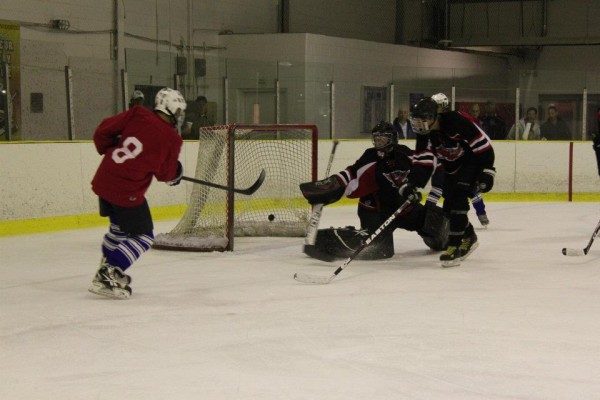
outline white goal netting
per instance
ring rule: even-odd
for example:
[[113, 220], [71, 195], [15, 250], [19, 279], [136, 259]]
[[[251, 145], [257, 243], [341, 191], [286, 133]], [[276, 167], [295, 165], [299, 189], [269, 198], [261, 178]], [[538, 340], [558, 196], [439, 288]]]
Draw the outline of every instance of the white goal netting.
[[263, 169], [267, 174], [261, 187], [252, 195], [245, 195], [194, 183], [186, 211], [172, 232], [156, 235], [154, 247], [160, 249], [200, 251], [216, 251], [233, 250], [233, 236], [305, 236], [310, 216], [311, 208], [299, 191], [299, 183], [316, 180], [318, 132], [314, 125], [227, 125], [202, 128], [200, 133], [197, 165], [194, 177], [201, 180], [243, 189], [250, 187], [258, 178]]

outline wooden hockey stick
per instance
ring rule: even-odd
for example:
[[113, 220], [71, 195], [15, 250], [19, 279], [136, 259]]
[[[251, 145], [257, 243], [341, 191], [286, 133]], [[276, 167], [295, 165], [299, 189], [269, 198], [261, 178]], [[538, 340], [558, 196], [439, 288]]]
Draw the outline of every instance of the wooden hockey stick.
[[345, 260], [343, 264], [337, 268], [331, 276], [324, 276], [308, 274], [299, 272], [294, 274], [294, 279], [303, 283], [316, 284], [328, 284], [370, 244], [374, 240], [412, 203], [410, 200], [406, 200], [387, 220], [383, 222], [381, 226], [355, 250], [353, 254]]
[[248, 195], [252, 194], [258, 190], [264, 181], [267, 172], [263, 169], [255, 183], [249, 187], [245, 189], [241, 189], [222, 185], [211, 182], [206, 181], [184, 176], [180, 179], [195, 183], [220, 189], [230, 191], [237, 193]]
[[562, 251], [563, 255], [568, 256], [582, 256], [587, 255], [591, 247], [595, 237], [599, 235], [600, 233], [600, 221], [599, 221], [589, 241], [587, 246], [583, 249], [563, 248]]
[[[306, 237], [305, 238], [304, 252], [306, 252], [307, 246], [314, 246], [322, 212], [324, 205], [322, 204], [315, 204], [312, 209], [311, 217], [310, 219]], [[339, 142], [338, 140], [334, 140], [325, 174], [325, 177], [328, 177], [330, 172], [337, 146], [338, 146]]]

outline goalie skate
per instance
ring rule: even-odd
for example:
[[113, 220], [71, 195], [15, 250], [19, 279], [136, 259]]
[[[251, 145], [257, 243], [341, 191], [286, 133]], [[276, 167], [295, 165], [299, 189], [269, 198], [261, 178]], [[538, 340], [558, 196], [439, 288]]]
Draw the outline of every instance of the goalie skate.
[[104, 264], [97, 272], [93, 279], [88, 291], [92, 293], [108, 297], [120, 299], [128, 299], [132, 293], [132, 289], [128, 286], [132, 279], [119, 268]]

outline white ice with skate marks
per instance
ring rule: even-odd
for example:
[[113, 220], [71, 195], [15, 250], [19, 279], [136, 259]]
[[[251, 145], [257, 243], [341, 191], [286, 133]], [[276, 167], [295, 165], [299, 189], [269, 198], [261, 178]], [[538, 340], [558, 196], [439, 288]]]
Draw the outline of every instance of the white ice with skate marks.
[[[595, 243], [584, 257], [564, 257], [561, 248], [584, 248], [600, 216], [598, 203], [488, 203], [490, 223], [488, 230], [477, 232], [481, 246], [457, 268], [441, 269], [438, 253], [429, 251], [415, 233], [395, 231], [396, 256], [382, 261], [354, 261], [329, 285], [304, 285], [292, 279], [295, 272], [329, 275], [343, 262], [323, 263], [302, 255], [303, 238], [238, 238], [235, 253], [202, 253], [150, 251], [128, 272], [133, 278], [131, 299], [120, 302], [86, 292], [99, 261], [99, 248], [105, 228], [5, 238], [0, 238], [2, 311], [1, 327], [0, 398], [71, 399], [324, 399], [592, 399], [600, 394], [600, 243]], [[354, 207], [325, 208], [320, 227], [358, 225]], [[157, 223], [156, 233], [167, 231], [177, 222]], [[469, 216], [477, 227], [475, 214]]]

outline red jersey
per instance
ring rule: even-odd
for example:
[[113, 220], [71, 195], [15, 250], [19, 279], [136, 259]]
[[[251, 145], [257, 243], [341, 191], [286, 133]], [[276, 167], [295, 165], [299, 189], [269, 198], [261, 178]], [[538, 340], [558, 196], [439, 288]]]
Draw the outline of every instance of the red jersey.
[[92, 181], [92, 189], [98, 196], [115, 205], [124, 207], [137, 206], [143, 202], [145, 194], [151, 183], [153, 177], [160, 181], [166, 182], [176, 178], [178, 159], [183, 142], [180, 136], [172, 125], [162, 119], [152, 111], [140, 106], [135, 106], [129, 110], [103, 120], [96, 130], [93, 138], [98, 154], [105, 155]]

